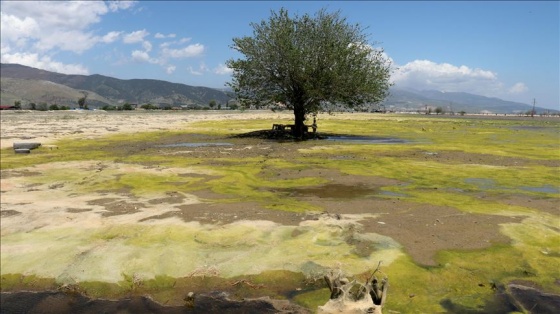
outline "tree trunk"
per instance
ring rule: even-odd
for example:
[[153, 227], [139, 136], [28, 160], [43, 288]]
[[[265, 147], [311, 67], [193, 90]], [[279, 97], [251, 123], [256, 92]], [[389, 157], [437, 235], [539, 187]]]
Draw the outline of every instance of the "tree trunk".
[[305, 128], [306, 130], [305, 123], [305, 111], [302, 104], [294, 108], [294, 127], [292, 130], [292, 135], [297, 138], [300, 139], [304, 139], [305, 135]]

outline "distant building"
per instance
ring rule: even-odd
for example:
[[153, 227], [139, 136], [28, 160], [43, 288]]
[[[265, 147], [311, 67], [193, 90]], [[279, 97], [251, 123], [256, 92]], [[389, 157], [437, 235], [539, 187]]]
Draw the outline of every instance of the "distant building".
[[13, 110], [17, 109], [16, 106], [12, 105], [0, 105], [0, 110]]

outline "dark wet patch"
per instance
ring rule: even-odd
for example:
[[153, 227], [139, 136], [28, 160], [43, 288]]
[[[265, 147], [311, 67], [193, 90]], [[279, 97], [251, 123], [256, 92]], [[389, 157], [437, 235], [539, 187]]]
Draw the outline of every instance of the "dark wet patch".
[[[0, 313], [175, 313], [172, 309], [181, 309], [180, 313], [268, 313], [269, 304], [275, 309], [271, 313], [312, 313], [292, 303], [292, 296], [314, 290], [321, 289], [325, 286], [322, 281], [309, 280], [304, 274], [282, 270], [266, 271], [259, 274], [224, 278], [213, 275], [206, 275], [203, 269], [180, 278], [175, 278], [163, 275], [141, 281], [131, 288], [131, 282], [123, 281], [118, 283], [96, 282], [83, 282], [62, 286], [53, 279], [17, 274], [2, 275], [2, 289]], [[50, 306], [50, 308], [36, 308], [38, 304]], [[264, 308], [260, 300], [268, 303]], [[154, 299], [142, 297], [148, 295]], [[329, 298], [325, 293], [325, 301]], [[118, 305], [118, 309], [113, 308]]]
[[88, 212], [94, 210], [91, 208], [68, 208], [66, 211], [70, 213], [79, 213]]
[[278, 189], [274, 189], [274, 192], [286, 193], [290, 196], [301, 197], [317, 197], [321, 198], [344, 199], [362, 198], [379, 194], [379, 189], [363, 185], [355, 185], [351, 186], [347, 185], [333, 183], [324, 185], [309, 187], [294, 188]]
[[[100, 190], [94, 191], [102, 195], [114, 195], [116, 194], [121, 196], [131, 198], [135, 196], [131, 193], [132, 189], [132, 188], [128, 187], [124, 187], [119, 189], [105, 190]], [[116, 181], [118, 181], [121, 175], [115, 175]], [[70, 194], [70, 196], [76, 196], [79, 194]], [[111, 198], [111, 200], [117, 200], [117, 198]]]
[[522, 305], [524, 309], [532, 313], [553, 314], [557, 313], [560, 308], [560, 295], [543, 292], [536, 288], [525, 285], [510, 283], [508, 286], [510, 293], [517, 302]]
[[210, 142], [201, 142], [197, 143], [193, 142], [184, 142], [182, 143], [178, 143], [161, 145], [157, 145], [156, 147], [163, 148], [179, 148], [186, 147], [190, 148], [207, 147], [212, 147], [229, 146], [233, 146], [233, 144], [231, 143], [222, 143], [218, 142], [214, 143]]
[[145, 206], [144, 204], [139, 202], [135, 203], [128, 202], [115, 198], [106, 198], [102, 199], [99, 199], [86, 202], [89, 205], [94, 205], [103, 206], [106, 211], [102, 213], [102, 217], [108, 217], [118, 215], [132, 214], [140, 211], [139, 208], [144, 208]]
[[4, 170], [0, 172], [0, 178], [5, 179], [17, 177], [25, 177], [38, 176], [42, 174], [41, 172], [25, 170]]
[[353, 237], [349, 237], [345, 240], [347, 244], [353, 246], [352, 253], [360, 257], [368, 257], [377, 249], [376, 244], [376, 243], [371, 241], [360, 239]]
[[4, 218], [13, 216], [20, 215], [21, 213], [21, 212], [14, 210], [1, 210], [0, 213], [0, 217]]
[[274, 222], [285, 225], [298, 225], [307, 215], [282, 211], [273, 211], [265, 209], [259, 204], [254, 202], [238, 202], [236, 203], [203, 203], [177, 206], [177, 210], [168, 212], [160, 215], [156, 215], [144, 218], [139, 222], [177, 217], [186, 222], [197, 221], [201, 223], [218, 224], [227, 224], [241, 220], [265, 220]]
[[436, 253], [443, 250], [468, 250], [488, 248], [496, 244], [507, 244], [511, 242], [510, 238], [502, 234], [497, 226], [506, 223], [518, 223], [522, 221], [522, 217], [508, 217], [465, 213], [450, 207], [410, 202], [396, 198], [387, 199], [374, 197], [359, 199], [350, 199], [330, 200], [316, 197], [306, 200], [312, 204], [321, 207], [330, 213], [345, 214], [378, 214], [378, 218], [367, 218], [360, 221], [364, 233], [376, 233], [390, 237], [403, 246], [403, 250], [412, 257], [414, 261], [421, 265], [432, 266], [437, 266]]
[[536, 209], [542, 211], [556, 215], [560, 215], [560, 198], [556, 197], [540, 197], [532, 195], [520, 194], [515, 194], [511, 195], [481, 195], [489, 200], [498, 202], [509, 205], [520, 206]]
[[198, 178], [209, 179], [220, 177], [216, 175], [203, 174], [195, 173], [181, 173], [177, 175], [180, 177], [194, 178]]
[[182, 194], [177, 192], [171, 191], [173, 192], [166, 192], [166, 197], [160, 198], [152, 199], [147, 202], [150, 204], [159, 204], [163, 203], [170, 204], [178, 204], [182, 203], [185, 198], [186, 197]]
[[168, 314], [181, 313], [277, 313], [283, 310], [289, 310], [289, 313], [309, 313], [309, 311], [289, 303], [267, 298], [232, 300], [229, 294], [224, 292], [213, 292], [206, 294], [196, 294], [191, 297], [185, 296], [185, 305], [177, 306], [166, 306], [158, 303], [147, 297], [141, 296], [134, 296], [117, 300], [93, 299], [77, 293], [69, 293], [44, 291], [46, 292], [1, 292], [1, 307], [2, 313], [155, 313], [164, 313]]
[[495, 291], [494, 296], [483, 305], [473, 309], [462, 305], [456, 304], [449, 299], [443, 299], [440, 303], [449, 313], [466, 314], [496, 314], [517, 312], [547, 314], [556, 314], [560, 308], [560, 295], [543, 292], [533, 287], [512, 283], [507, 285], [507, 289], [503, 284], [479, 285], [482, 289], [491, 289]]
[[48, 188], [51, 189], [58, 189], [64, 187], [64, 183], [57, 183], [55, 184], [49, 185]]
[[461, 314], [501, 314], [506, 313], [521, 312], [519, 308], [515, 304], [511, 297], [504, 293], [496, 293], [493, 298], [484, 305], [476, 309], [453, 303], [450, 299], [445, 299], [440, 302], [440, 304], [446, 311], [446, 313]]

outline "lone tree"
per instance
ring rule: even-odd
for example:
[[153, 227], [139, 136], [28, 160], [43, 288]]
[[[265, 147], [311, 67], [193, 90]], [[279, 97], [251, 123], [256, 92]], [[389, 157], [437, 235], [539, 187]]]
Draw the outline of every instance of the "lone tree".
[[233, 79], [228, 85], [233, 88], [240, 103], [245, 106], [282, 105], [294, 112], [294, 122], [293, 135], [303, 139], [305, 127], [304, 121], [307, 115], [326, 110], [330, 106], [342, 106], [348, 108], [358, 108], [367, 103], [376, 104], [387, 98], [391, 68], [390, 62], [384, 57], [382, 49], [373, 48], [368, 42], [362, 26], [348, 24], [339, 11], [329, 14], [324, 8], [314, 15], [290, 16], [286, 9], [280, 9], [279, 13], [272, 11], [269, 20], [250, 24], [253, 29], [253, 37], [234, 38], [232, 48], [244, 55], [244, 59], [228, 59], [227, 64], [233, 71]]
[[88, 92], [84, 91], [81, 91], [81, 92], [84, 96], [78, 99], [78, 105], [80, 109], [87, 109], [87, 106], [86, 101], [88, 96]]

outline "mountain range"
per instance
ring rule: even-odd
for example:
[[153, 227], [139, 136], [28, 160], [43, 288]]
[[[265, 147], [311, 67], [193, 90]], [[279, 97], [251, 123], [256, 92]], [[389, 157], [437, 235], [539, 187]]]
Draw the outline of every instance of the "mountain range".
[[135, 104], [151, 104], [163, 106], [173, 106], [204, 105], [213, 100], [217, 103], [224, 103], [233, 98], [224, 91], [206, 87], [198, 87], [158, 80], [146, 79], [139, 79], [123, 80], [101, 75], [67, 75], [38, 69], [16, 64], [2, 64], [0, 66], [1, 90], [1, 100], [3, 106], [11, 104], [18, 99], [24, 104], [32, 102], [39, 104], [43, 102], [76, 107], [78, 99], [87, 93], [87, 102], [89, 107], [102, 107], [106, 105], [117, 105], [126, 103]]
[[[70, 75], [52, 72], [16, 64], [1, 64], [0, 65], [0, 75], [1, 83], [0, 100], [2, 105], [12, 105], [16, 101], [20, 101], [24, 107], [30, 103], [42, 103], [63, 105], [76, 108], [78, 99], [87, 94], [87, 103], [90, 108], [99, 108], [105, 106], [113, 106], [126, 103], [143, 105], [148, 103], [162, 107], [166, 106], [201, 107], [207, 106], [212, 100], [218, 104], [224, 104], [235, 98], [232, 92], [212, 88], [192, 86], [159, 80], [145, 79], [124, 80], [96, 74], [92, 75]], [[460, 92], [420, 91], [391, 88], [389, 97], [379, 106], [371, 106], [369, 110], [412, 111], [434, 110], [439, 106], [444, 112], [491, 113], [522, 113], [532, 110], [532, 105]], [[536, 112], [560, 112], [557, 110], [535, 107]]]

